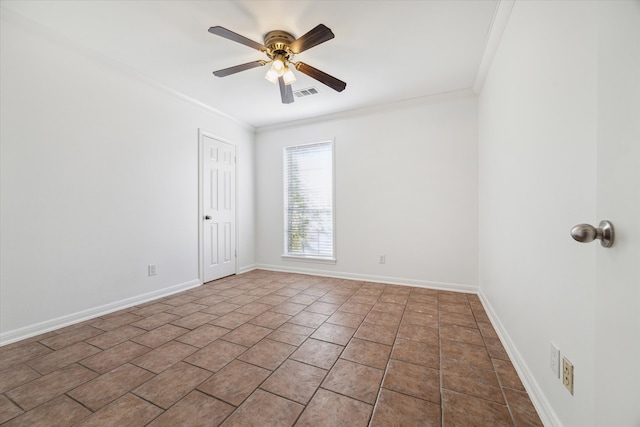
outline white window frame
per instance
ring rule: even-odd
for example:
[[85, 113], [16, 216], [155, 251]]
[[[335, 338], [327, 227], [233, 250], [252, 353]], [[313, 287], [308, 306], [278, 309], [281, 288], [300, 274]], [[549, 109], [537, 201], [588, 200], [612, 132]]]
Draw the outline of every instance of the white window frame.
[[[281, 259], [289, 261], [299, 261], [329, 264], [336, 264], [337, 260], [336, 255], [336, 215], [335, 192], [335, 141], [331, 138], [307, 143], [290, 145], [283, 147], [283, 232], [283, 253]], [[326, 144], [330, 145], [331, 149], [332, 177], [331, 175], [332, 203], [332, 256], [322, 256], [310, 254], [288, 254], [287, 236], [288, 232], [287, 228], [288, 208], [288, 202], [287, 197], [288, 193], [287, 172], [287, 149], [295, 147], [300, 147], [313, 145]]]

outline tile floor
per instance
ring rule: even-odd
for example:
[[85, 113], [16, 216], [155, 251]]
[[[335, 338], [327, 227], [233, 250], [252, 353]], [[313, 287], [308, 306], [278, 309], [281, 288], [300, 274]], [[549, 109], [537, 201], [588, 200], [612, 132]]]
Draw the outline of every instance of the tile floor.
[[5, 426], [282, 426], [542, 426], [538, 416], [476, 295], [400, 286], [255, 270], [32, 338], [0, 348], [0, 425]]

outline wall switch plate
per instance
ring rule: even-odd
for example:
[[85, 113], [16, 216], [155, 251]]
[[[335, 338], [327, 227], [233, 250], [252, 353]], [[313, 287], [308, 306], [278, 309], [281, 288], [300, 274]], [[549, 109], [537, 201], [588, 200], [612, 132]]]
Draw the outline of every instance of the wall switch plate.
[[562, 371], [563, 372], [562, 377], [563, 385], [567, 388], [572, 396], [574, 393], [574, 377], [573, 372], [574, 368], [572, 364], [568, 360], [566, 357], [563, 358]]
[[153, 264], [149, 264], [151, 265], [148, 265], [148, 276], [153, 276], [157, 274], [157, 265]]
[[560, 351], [552, 341], [550, 344], [550, 368], [556, 378], [560, 378]]
[[386, 260], [386, 255], [379, 255], [379, 264], [385, 264]]

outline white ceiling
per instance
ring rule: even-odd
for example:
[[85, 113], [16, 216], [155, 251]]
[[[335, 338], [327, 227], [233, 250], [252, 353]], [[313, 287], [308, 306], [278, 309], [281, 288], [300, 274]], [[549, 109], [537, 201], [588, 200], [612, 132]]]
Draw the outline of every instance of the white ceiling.
[[[367, 107], [376, 106], [473, 87], [499, 0], [397, 1], [101, 1], [23, 1], [2, 0], [2, 7], [33, 21], [109, 59], [125, 65], [148, 78], [250, 125], [258, 127]], [[259, 51], [208, 33], [208, 27], [219, 25], [262, 43], [264, 34], [275, 29], [284, 30], [298, 37], [322, 22], [334, 32], [336, 38], [297, 55], [294, 60], [304, 62], [347, 82], [347, 89], [339, 93], [298, 72], [294, 90], [315, 86], [321, 94], [297, 99], [294, 104], [282, 105], [278, 87], [263, 79], [268, 67], [260, 67], [222, 78], [214, 77], [211, 71], [265, 58]]]

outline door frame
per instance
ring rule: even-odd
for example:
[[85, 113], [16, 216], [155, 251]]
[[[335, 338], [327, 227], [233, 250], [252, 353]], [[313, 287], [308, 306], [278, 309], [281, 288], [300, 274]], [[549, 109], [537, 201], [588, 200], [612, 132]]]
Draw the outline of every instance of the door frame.
[[204, 283], [204, 264], [203, 260], [204, 254], [204, 241], [203, 237], [204, 223], [204, 196], [203, 175], [204, 137], [208, 137], [235, 147], [235, 166], [234, 170], [235, 190], [234, 207], [235, 235], [234, 272], [233, 274], [238, 274], [238, 259], [239, 241], [238, 204], [238, 153], [238, 145], [226, 139], [206, 131], [201, 128], [198, 128], [198, 200], [198, 279], [201, 285]]

